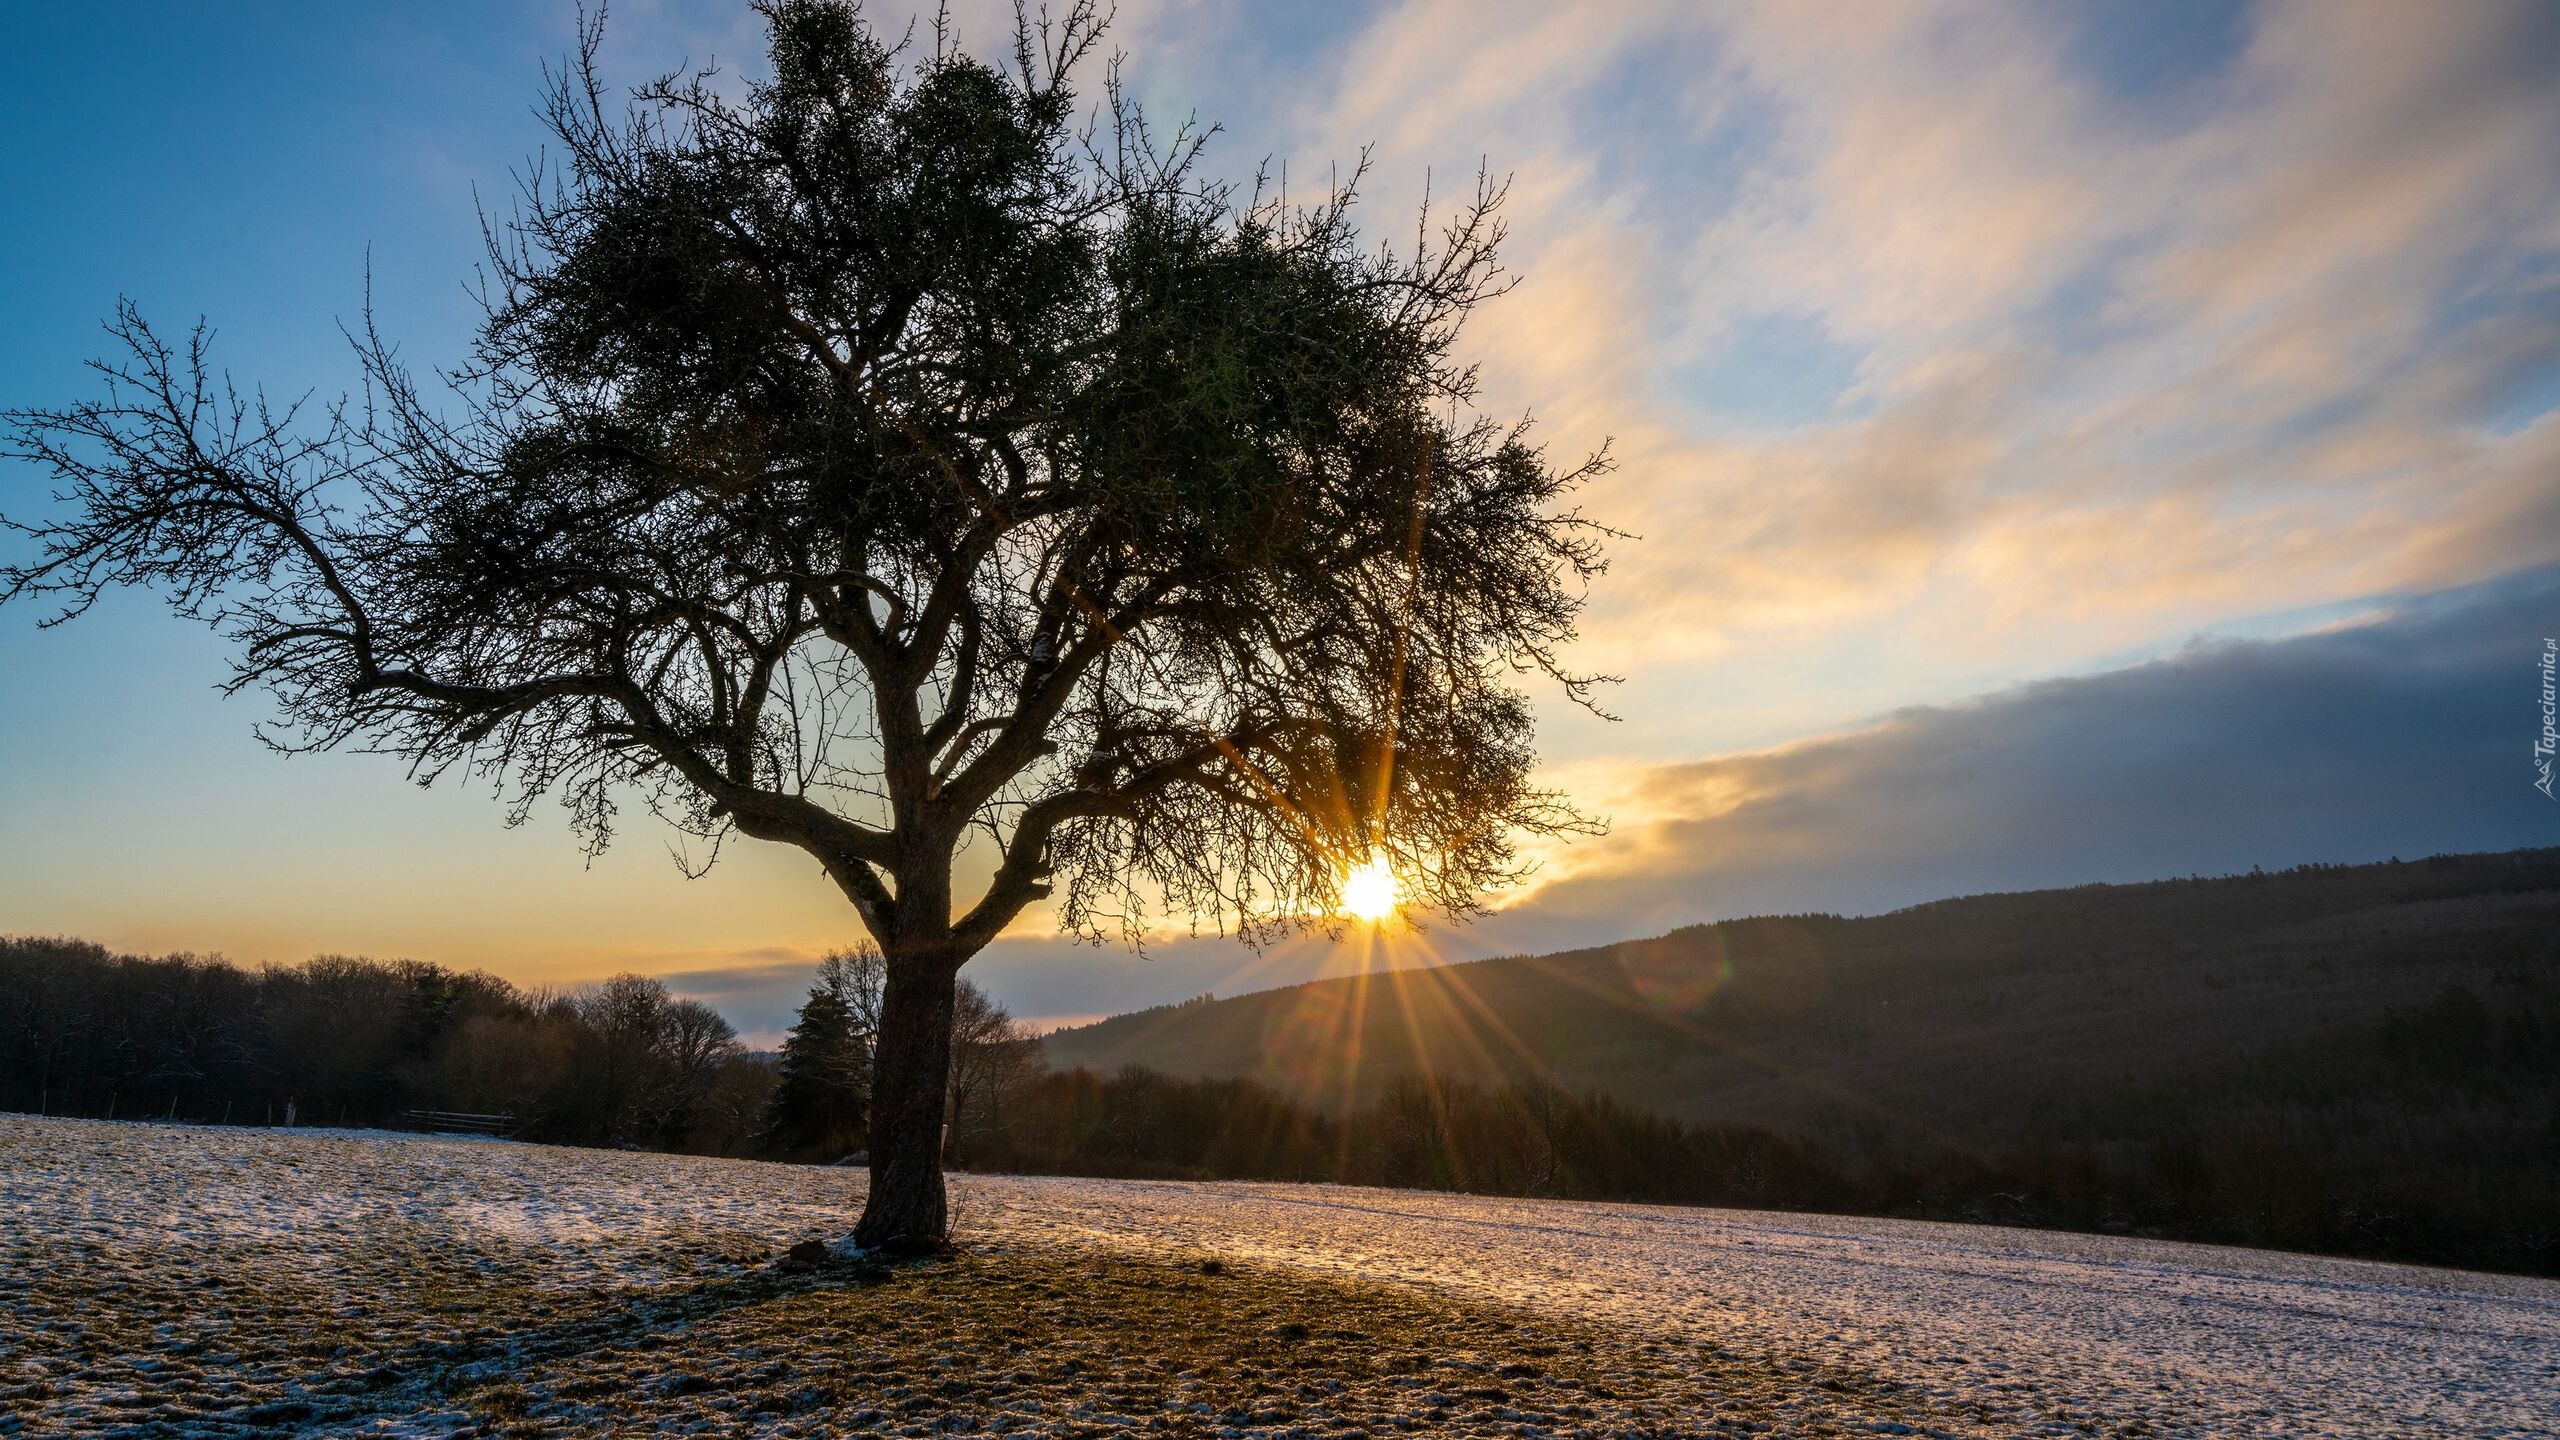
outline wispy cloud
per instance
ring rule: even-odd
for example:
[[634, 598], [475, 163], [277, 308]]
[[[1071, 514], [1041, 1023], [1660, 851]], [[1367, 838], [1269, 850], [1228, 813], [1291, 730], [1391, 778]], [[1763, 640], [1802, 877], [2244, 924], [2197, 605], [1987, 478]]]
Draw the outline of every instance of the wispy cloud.
[[[1616, 436], [1627, 465], [1598, 508], [1640, 535], [1598, 597], [1591, 657], [1639, 675], [1629, 705], [1690, 708], [1716, 671], [1790, 672], [1795, 723], [1835, 723], [1885, 700], [1957, 694], [1987, 678], [2023, 679], [2245, 614], [2479, 578], [2560, 556], [2560, 527], [2524, 525], [2560, 504], [2547, 411], [2560, 390], [2560, 96], [2542, 80], [2560, 60], [2560, 23], [2539, 7], [2273, 4], [2212, 27], [2179, 7], [1411, 5], [1386, 6], [1281, 84], [1239, 87], [1174, 35], [1229, 23], [1223, 7], [1170, 7], [1149, 20], [1176, 69], [1155, 90], [1244, 96], [1235, 149], [1291, 159], [1301, 177], [1377, 142], [1376, 216], [1391, 226], [1434, 167], [1442, 192], [1481, 157], [1515, 176], [1516, 256], [1529, 282], [1480, 326], [1492, 401], [1537, 409], [1560, 447]], [[1790, 662], [1858, 644], [1898, 656], [1868, 688], [1828, 695]]]

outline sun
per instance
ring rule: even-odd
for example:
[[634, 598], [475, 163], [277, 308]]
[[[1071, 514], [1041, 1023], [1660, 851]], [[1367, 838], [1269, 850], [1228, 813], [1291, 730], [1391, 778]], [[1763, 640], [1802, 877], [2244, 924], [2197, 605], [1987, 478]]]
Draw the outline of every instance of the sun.
[[1373, 854], [1368, 860], [1346, 872], [1339, 889], [1339, 904], [1343, 912], [1369, 923], [1382, 922], [1395, 914], [1402, 898], [1401, 885], [1384, 856]]

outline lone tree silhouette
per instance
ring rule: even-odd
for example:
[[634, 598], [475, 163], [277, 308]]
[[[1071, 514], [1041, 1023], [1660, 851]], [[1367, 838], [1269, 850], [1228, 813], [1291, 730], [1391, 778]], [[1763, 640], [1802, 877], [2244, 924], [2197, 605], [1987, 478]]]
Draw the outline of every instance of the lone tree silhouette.
[[264, 687], [288, 723], [263, 737], [282, 750], [352, 746], [401, 757], [423, 783], [460, 769], [506, 786], [512, 820], [556, 794], [592, 848], [634, 797], [709, 848], [679, 858], [697, 872], [732, 832], [812, 854], [887, 956], [870, 1117], [871, 1187], [856, 1239], [892, 1249], [940, 1246], [947, 1224], [940, 1160], [956, 970], [1038, 900], [1072, 932], [1135, 936], [1153, 914], [1259, 935], [1325, 919], [1346, 865], [1386, 857], [1415, 899], [1455, 916], [1520, 870], [1516, 838], [1584, 824], [1556, 795], [1531, 785], [1530, 708], [1512, 679], [1541, 671], [1587, 704], [1590, 681], [1560, 664], [1605, 537], [1563, 503], [1606, 459], [1555, 467], [1512, 425], [1476, 413], [1472, 371], [1452, 357], [1462, 319], [1505, 288], [1495, 185], [1397, 252], [1360, 241], [1346, 184], [1312, 205], [1202, 179], [1199, 131], [1155, 132], [1113, 83], [1082, 121], [1068, 85], [1102, 30], [1090, 6], [1020, 30], [1006, 64], [880, 41], [847, 3], [766, 3], [772, 78], [732, 101], [702, 72], [672, 74], [608, 109], [593, 20], [546, 95], [557, 156], [533, 164], [492, 237], [475, 358], [427, 392], [367, 319], [353, 337], [364, 388], [331, 406], [278, 406], [209, 369], [205, 327], [173, 345], [123, 305], [100, 400], [12, 415], [15, 453], [51, 469], [57, 503], [16, 520], [40, 551], [0, 576], [0, 600], [51, 597], [67, 620], [114, 586], [154, 587], [238, 646], [230, 690]]

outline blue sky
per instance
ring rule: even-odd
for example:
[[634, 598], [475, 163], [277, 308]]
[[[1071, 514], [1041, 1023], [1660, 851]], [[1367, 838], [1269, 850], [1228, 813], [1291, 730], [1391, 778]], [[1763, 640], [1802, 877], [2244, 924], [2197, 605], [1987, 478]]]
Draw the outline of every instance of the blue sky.
[[[1582, 661], [1627, 675], [1604, 726], [1544, 697], [1544, 747], [1560, 780], [1619, 820], [1612, 837], [1564, 853], [1492, 923], [1433, 940], [1447, 954], [1587, 941], [1755, 908], [1871, 909], [1949, 891], [2560, 841], [2560, 816], [2489, 758], [2527, 745], [2532, 653], [2560, 621], [2547, 578], [2560, 548], [2560, 12], [2528, 5], [1701, 6], [1129, 2], [1114, 33], [1150, 106], [1223, 122], [1217, 162], [1237, 175], [1268, 159], [1306, 188], [1374, 141], [1370, 223], [1401, 234], [1426, 183], [1445, 195], [1485, 164], [1513, 178], [1515, 292], [1470, 334], [1495, 411], [1533, 410], [1560, 452], [1613, 438], [1624, 464], [1591, 505], [1638, 536], [1597, 592]], [[11, 195], [0, 405], [68, 401], [119, 294], [165, 325], [210, 318], [226, 365], [281, 392], [336, 388], [369, 265], [382, 323], [423, 363], [459, 357], [471, 331], [476, 195], [498, 207], [541, 133], [531, 111], [541, 68], [571, 41], [561, 6], [17, 6], [0, 9], [0, 41], [29, 62], [0, 102]], [[367, 756], [273, 758], [250, 739], [258, 702], [215, 700], [216, 642], [129, 596], [60, 631], [0, 612], [0, 928], [282, 960], [324, 950], [416, 955], [551, 982], [636, 967], [685, 976], [761, 1028], [814, 952], [852, 937], [852, 918], [804, 860], [750, 846], [692, 885], [642, 830], [590, 868], [556, 820], [505, 831], [485, 794], [417, 791]], [[1058, 945], [1032, 926], [981, 965], [993, 986], [1035, 1016], [1093, 1013], [1311, 972], [1340, 957], [1176, 944], [1150, 962]], [[736, 6], [619, 5], [606, 58], [625, 79], [708, 57], [752, 71], [756, 28]], [[2075, 793], [2080, 694], [2120, 701], [2132, 732], [2066, 825], [2036, 798]], [[2324, 675], [2316, 746], [2217, 717], [2280, 714], [2305, 675]], [[41, 504], [41, 476], [0, 472], [0, 509]], [[960, 11], [965, 42], [998, 33], [984, 4]], [[2302, 669], [2345, 645], [2368, 664]], [[2456, 651], [2466, 679], [2420, 683]]]

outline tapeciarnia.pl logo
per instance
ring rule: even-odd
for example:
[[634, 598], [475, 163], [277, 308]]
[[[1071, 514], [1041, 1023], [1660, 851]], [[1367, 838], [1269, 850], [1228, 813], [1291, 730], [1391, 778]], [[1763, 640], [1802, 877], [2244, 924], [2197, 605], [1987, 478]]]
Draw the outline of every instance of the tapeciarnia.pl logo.
[[2555, 717], [2560, 715], [2560, 702], [2555, 701], [2555, 670], [2560, 668], [2560, 640], [2546, 636], [2539, 664], [2541, 682], [2540, 693], [2541, 727], [2533, 750], [2538, 777], [2534, 787], [2548, 798], [2555, 798], [2553, 768], [2555, 748], [2560, 746], [2560, 732], [2555, 732]]

